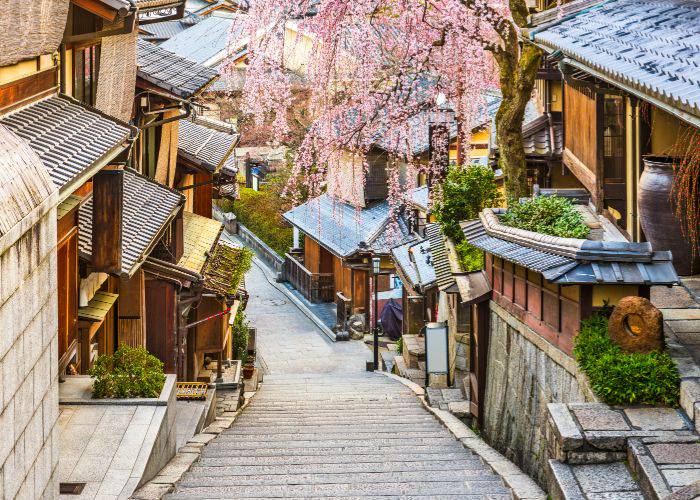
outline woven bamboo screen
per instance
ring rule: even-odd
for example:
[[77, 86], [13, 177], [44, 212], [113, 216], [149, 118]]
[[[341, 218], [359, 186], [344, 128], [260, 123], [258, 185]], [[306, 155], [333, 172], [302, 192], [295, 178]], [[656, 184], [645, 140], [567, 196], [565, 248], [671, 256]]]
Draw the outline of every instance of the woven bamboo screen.
[[2, 10], [0, 21], [0, 66], [12, 65], [20, 61], [56, 51], [62, 39], [67, 20], [69, 0], [5, 0], [0, 3]]
[[133, 108], [137, 67], [136, 49], [137, 29], [131, 33], [106, 37], [102, 39], [96, 103], [97, 108], [107, 114], [128, 122], [131, 117]]
[[0, 237], [7, 233], [12, 227], [20, 221], [54, 192], [55, 187], [46, 169], [37, 155], [28, 144], [3, 125], [0, 125], [0, 182]]

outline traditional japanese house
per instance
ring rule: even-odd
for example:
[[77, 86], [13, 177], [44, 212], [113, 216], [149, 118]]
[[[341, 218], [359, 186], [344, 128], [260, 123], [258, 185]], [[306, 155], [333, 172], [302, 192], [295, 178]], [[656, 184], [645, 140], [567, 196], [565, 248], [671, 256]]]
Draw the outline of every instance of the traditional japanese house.
[[[631, 0], [596, 2], [578, 0], [565, 5], [565, 16], [557, 15], [557, 8], [530, 16], [533, 27], [528, 33], [530, 40], [545, 50], [546, 58], [538, 85], [544, 102], [554, 112], [562, 108], [564, 129], [562, 159], [567, 175], [551, 179], [552, 188], [583, 186], [588, 190], [596, 210], [615, 223], [630, 241], [645, 241], [640, 221], [639, 190], [645, 155], [684, 156], [700, 125], [700, 82], [697, 77], [697, 39], [700, 34], [700, 7], [697, 3], [678, 0], [666, 2], [638, 2]], [[561, 82], [556, 81], [555, 67], [559, 69]], [[686, 267], [676, 262], [678, 269]]]
[[[93, 189], [79, 208], [79, 254], [85, 260], [86, 286], [91, 286], [85, 291], [86, 309], [79, 313], [79, 331], [85, 341], [81, 340], [81, 359], [90, 359], [96, 354], [108, 353], [123, 343], [133, 346], [144, 346], [151, 352], [158, 354], [169, 340], [165, 326], [168, 322], [168, 296], [161, 293], [149, 278], [142, 266], [156, 249], [161, 256], [167, 248], [168, 258], [175, 260], [183, 253], [183, 216], [184, 196], [128, 168], [104, 170], [94, 178]], [[94, 208], [108, 202], [111, 209], [105, 213]], [[121, 295], [117, 312], [111, 313], [111, 306], [116, 300]], [[170, 368], [166, 359], [161, 358], [166, 364], [166, 369]]]
[[216, 71], [181, 57], [146, 41], [138, 40], [138, 69], [136, 85], [139, 92], [139, 99], [135, 120], [142, 131], [137, 144], [136, 160], [137, 170], [161, 183], [170, 187], [174, 186], [177, 168], [178, 146], [178, 126], [181, 119], [189, 117], [192, 112], [192, 103], [210, 83], [218, 77]]
[[572, 356], [574, 340], [582, 321], [602, 307], [614, 306], [625, 296], [649, 297], [651, 286], [676, 284], [678, 280], [669, 251], [654, 251], [649, 243], [629, 243], [615, 226], [603, 218], [596, 218], [589, 207], [579, 206], [592, 229], [588, 239], [562, 238], [505, 226], [499, 222], [503, 209], [484, 209], [478, 219], [461, 223], [466, 241], [485, 252], [485, 271], [477, 276], [485, 276], [490, 293], [477, 297], [471, 307], [469, 378], [471, 412], [493, 446], [502, 449], [518, 449], [517, 463], [534, 475], [538, 474], [546, 444], [541, 425], [548, 403], [591, 401], [590, 390]]
[[238, 186], [236, 177], [238, 169], [234, 152], [239, 136], [233, 133], [232, 125], [210, 119], [198, 117], [194, 120], [188, 119], [180, 121], [178, 129], [178, 147], [177, 170], [175, 175], [174, 184], [186, 197], [186, 210], [205, 217], [212, 217], [212, 200], [225, 196], [235, 198]]
[[[329, 195], [325, 194], [296, 207], [283, 215], [295, 227], [295, 246], [285, 257], [285, 275], [287, 280], [308, 299], [313, 302], [336, 302], [338, 306], [338, 315], [341, 325], [351, 314], [365, 314], [365, 325], [369, 326], [368, 308], [372, 302], [370, 294], [371, 257], [380, 257], [382, 271], [378, 278], [379, 310], [389, 298], [398, 297], [394, 285], [394, 266], [390, 258], [390, 247], [415, 239], [409, 232], [405, 219], [401, 215], [393, 224], [388, 201], [380, 199], [359, 210], [350, 204], [333, 200]], [[303, 232], [303, 250], [300, 245], [299, 234]]]

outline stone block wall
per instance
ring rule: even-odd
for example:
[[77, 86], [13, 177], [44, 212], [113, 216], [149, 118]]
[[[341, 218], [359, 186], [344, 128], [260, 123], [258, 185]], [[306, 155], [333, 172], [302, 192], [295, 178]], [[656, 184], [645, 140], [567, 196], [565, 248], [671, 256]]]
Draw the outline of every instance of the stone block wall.
[[57, 276], [56, 245], [56, 199], [52, 197], [22, 220], [13, 230], [0, 239], [0, 498], [58, 498], [57, 468], [59, 443], [57, 422], [58, 412]]
[[489, 443], [518, 465], [542, 486], [546, 486], [546, 465], [549, 458], [545, 433], [548, 403], [568, 403], [597, 401], [573, 359], [549, 343], [495, 303], [491, 302], [491, 325], [484, 413], [484, 434]]

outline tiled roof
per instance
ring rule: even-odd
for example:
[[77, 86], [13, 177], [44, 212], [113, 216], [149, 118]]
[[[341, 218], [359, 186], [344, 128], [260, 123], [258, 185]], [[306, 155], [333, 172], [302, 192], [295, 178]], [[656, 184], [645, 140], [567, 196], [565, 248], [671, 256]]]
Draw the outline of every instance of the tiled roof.
[[235, 158], [233, 154], [233, 148], [239, 136], [222, 132], [188, 120], [180, 120], [178, 130], [178, 154], [186, 158], [199, 166], [213, 172], [218, 165], [223, 161], [222, 167], [235, 168]]
[[135, 0], [136, 6], [139, 11], [155, 10], [167, 8], [180, 5], [184, 3], [184, 0]]
[[186, 59], [147, 41], [139, 39], [137, 60], [138, 68], [137, 76], [181, 98], [188, 98], [202, 90], [213, 80], [219, 76], [216, 70]]
[[[219, 63], [224, 56], [228, 45], [230, 36], [236, 37], [236, 34], [230, 34], [231, 28], [234, 23], [234, 18], [210, 16], [205, 18], [194, 26], [173, 36], [161, 45], [161, 47], [185, 58], [210, 67]], [[242, 23], [238, 23], [239, 29], [243, 28]]]
[[427, 186], [422, 186], [416, 188], [412, 190], [409, 196], [409, 202], [415, 207], [427, 211], [428, 207], [429, 199], [429, 190]]
[[[554, 156], [561, 156], [563, 149], [563, 127], [562, 114], [558, 112], [542, 114], [525, 122], [523, 126], [523, 145], [526, 155], [531, 156], [541, 156], [545, 157]], [[496, 154], [498, 147], [494, 126], [492, 134], [492, 147]]]
[[139, 28], [144, 33], [141, 35], [143, 39], [151, 41], [161, 41], [166, 40], [191, 27], [201, 21], [201, 18], [195, 15], [191, 14], [182, 19], [178, 19], [148, 24]]
[[523, 236], [532, 235], [529, 239], [518, 238], [520, 230], [504, 233], [486, 226], [488, 219], [483, 217], [479, 219], [462, 222], [461, 226], [466, 240], [471, 244], [491, 254], [540, 273], [550, 282], [564, 284], [594, 284], [598, 283], [621, 284], [636, 284], [657, 285], [678, 283], [678, 277], [672, 265], [670, 252], [664, 251], [652, 252], [649, 243], [631, 243], [627, 242], [579, 240], [545, 236], [538, 233], [522, 232]]
[[430, 243], [430, 247], [432, 258], [432, 263], [434, 268], [439, 289], [443, 291], [455, 285], [455, 281], [453, 277], [452, 270], [448, 257], [445, 241], [445, 237], [437, 223], [433, 223], [426, 226], [426, 235]]
[[[395, 224], [391, 224], [389, 205], [386, 201], [374, 204], [369, 207], [358, 210], [354, 206], [332, 199], [328, 194], [324, 194], [292, 209], [283, 215], [285, 219], [338, 256], [347, 257], [361, 250], [367, 251], [372, 250], [388, 254], [390, 248], [414, 239], [408, 231], [405, 221], [401, 220]], [[361, 247], [362, 242], [366, 247]]]
[[391, 249], [391, 255], [397, 265], [403, 273], [406, 279], [410, 281], [410, 286], [417, 287], [421, 291], [435, 283], [436, 279], [435, 270], [433, 266], [429, 240], [425, 240], [417, 243], [408, 243]]
[[696, 120], [700, 119], [700, 3], [695, 0], [610, 0], [549, 25], [534, 29], [529, 33], [535, 42], [553, 50], [559, 50], [566, 56], [590, 70], [597, 76], [638, 92], [644, 97], [655, 99], [672, 108], [691, 114]]
[[250, 266], [250, 250], [243, 248], [237, 247], [225, 241], [220, 241], [216, 245], [212, 254], [203, 272], [204, 278], [204, 288], [208, 291], [216, 293], [223, 296], [231, 296], [242, 289], [244, 285], [244, 276]]
[[117, 155], [130, 144], [130, 139], [136, 135], [136, 129], [114, 118], [108, 116], [71, 98], [63, 96], [52, 96], [34, 103], [0, 118], [0, 122], [26, 141], [37, 154], [48, 171], [55, 185], [61, 190], [72, 184], [80, 184], [95, 173], [90, 167], [100, 166]]
[[202, 270], [207, 261], [209, 256], [218, 240], [223, 228], [223, 224], [215, 220], [189, 212], [183, 212], [184, 239], [184, 251], [177, 265], [184, 268], [199, 274]]
[[[121, 275], [130, 275], [135, 271], [151, 250], [184, 201], [183, 196], [130, 169], [124, 169], [122, 236], [122, 254]], [[92, 215], [93, 199], [91, 194], [79, 208], [79, 248], [81, 256], [89, 260], [92, 250]]]

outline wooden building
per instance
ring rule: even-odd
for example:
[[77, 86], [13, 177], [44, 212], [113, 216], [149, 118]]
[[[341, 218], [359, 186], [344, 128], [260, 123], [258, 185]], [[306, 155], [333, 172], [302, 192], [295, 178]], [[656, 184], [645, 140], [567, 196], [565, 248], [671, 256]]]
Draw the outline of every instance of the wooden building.
[[484, 209], [479, 219], [461, 223], [466, 240], [471, 244], [483, 250], [485, 254], [485, 275], [491, 292], [480, 296], [471, 307], [470, 362], [470, 398], [473, 415], [480, 419], [483, 413], [484, 396], [488, 382], [486, 375], [490, 328], [500, 320], [492, 310], [495, 304], [505, 311], [513, 328], [521, 325], [568, 357], [572, 355], [573, 341], [582, 320], [587, 318], [604, 305], [614, 306], [624, 296], [649, 297], [650, 285], [673, 285], [679, 281], [668, 251], [653, 251], [649, 243], [630, 243], [610, 224], [605, 225], [604, 234], [596, 233], [599, 240], [560, 238], [500, 225], [499, 217], [503, 209]]
[[[566, 16], [558, 16], [556, 8], [532, 16], [529, 39], [546, 51], [546, 56], [537, 86], [542, 107], [552, 112], [563, 112], [563, 154], [564, 174], [550, 180], [553, 188], [586, 187], [597, 210], [615, 224], [630, 241], [644, 241], [639, 219], [638, 186], [644, 168], [643, 155], [683, 155], [690, 139], [700, 128], [700, 85], [697, 78], [687, 73], [697, 64], [691, 60], [697, 49], [688, 33], [697, 33], [698, 6], [683, 1], [671, 1], [664, 8], [660, 4], [615, 0], [591, 7], [592, 2], [573, 2], [565, 7]], [[631, 50], [626, 39], [635, 39], [635, 45]]]
[[285, 257], [285, 275], [287, 280], [308, 299], [313, 302], [336, 302], [338, 309], [339, 322], [342, 326], [349, 316], [355, 314], [365, 314], [365, 323], [369, 328], [369, 306], [373, 303], [370, 296], [371, 284], [371, 258], [375, 256], [381, 258], [381, 273], [378, 281], [379, 301], [379, 312], [385, 301], [397, 295], [392, 278], [395, 272], [389, 253], [391, 246], [413, 240], [405, 220], [401, 215], [394, 224], [391, 220], [391, 212], [387, 201], [378, 201], [358, 211], [353, 205], [333, 200], [329, 195], [324, 194], [285, 213], [284, 218], [304, 235], [303, 248], [293, 248]]

